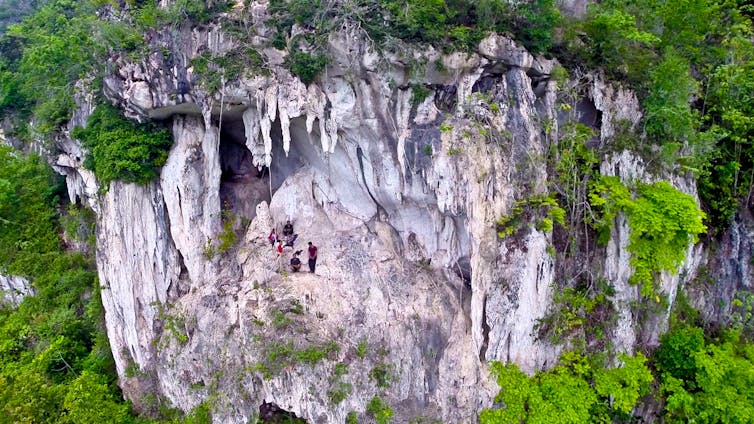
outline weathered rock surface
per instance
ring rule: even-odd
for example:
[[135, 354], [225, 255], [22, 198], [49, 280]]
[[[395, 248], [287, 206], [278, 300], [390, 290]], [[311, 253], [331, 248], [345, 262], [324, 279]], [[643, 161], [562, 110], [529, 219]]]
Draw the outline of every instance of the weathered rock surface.
[[34, 294], [34, 290], [31, 284], [26, 278], [18, 276], [8, 276], [0, 274], [0, 306], [10, 305], [13, 306], [20, 304], [24, 297]]
[[[641, 116], [636, 97], [590, 75], [580, 111], [565, 119], [558, 109], [558, 87], [548, 78], [555, 62], [534, 57], [506, 37], [492, 36], [481, 43], [478, 54], [443, 56], [433, 51], [411, 53], [430, 62], [442, 60], [443, 73], [429, 65], [423, 75], [412, 76], [397, 55], [378, 54], [351, 29], [331, 36], [328, 47], [333, 63], [321, 79], [307, 87], [274, 61], [279, 52], [269, 52], [271, 74], [235, 81], [213, 96], [202, 91], [188, 63], [203, 49], [221, 53], [235, 47], [216, 25], [172, 37], [157, 35], [153, 42], [173, 52], [168, 58], [157, 52], [140, 64], [114, 58], [116, 72], [105, 79], [108, 95], [132, 115], [171, 119], [175, 143], [158, 182], [142, 187], [114, 182], [103, 196], [91, 174], [81, 168], [83, 154], [75, 142], [62, 143], [56, 166], [66, 175], [71, 199], [86, 198], [97, 213], [97, 261], [110, 340], [124, 392], [138, 407], [147, 408], [143, 395], [150, 389], [185, 411], [210, 399], [215, 422], [247, 422], [263, 403], [272, 402], [314, 423], [343, 422], [349, 411], [363, 412], [371, 397], [379, 395], [395, 410], [397, 423], [420, 417], [452, 422], [473, 422], [480, 409], [491, 405], [496, 388], [487, 370], [487, 360], [513, 361], [528, 373], [554, 365], [562, 348], [537, 337], [536, 325], [551, 309], [558, 261], [549, 253], [553, 234], [530, 228], [503, 242], [497, 235], [495, 222], [520, 199], [548, 192], [547, 147], [567, 119], [581, 120], [601, 131], [601, 143], [608, 142], [617, 125], [636, 125]], [[627, 225], [620, 217], [604, 255], [597, 258], [605, 277], [615, 286], [619, 319], [613, 342], [618, 351], [633, 351], [639, 343], [655, 343], [667, 317], [660, 313], [652, 324], [639, 324], [628, 308], [638, 297], [637, 288], [628, 284]], [[296, 245], [278, 258], [265, 238], [271, 227], [280, 227], [291, 218], [299, 235]], [[291, 273], [286, 265], [293, 250], [304, 249], [310, 240], [320, 247], [316, 273]], [[618, 156], [602, 165], [606, 174], [651, 180], [635, 157]], [[663, 276], [660, 286], [672, 302], [678, 285], [689, 278], [703, 258], [691, 245], [683, 274]], [[412, 86], [419, 84], [432, 88], [428, 98], [412, 105]], [[678, 178], [673, 183], [693, 195], [693, 184]], [[329, 352], [321, 361], [295, 352]], [[229, 229], [237, 234], [238, 242], [223, 246]], [[143, 372], [128, 378], [124, 370], [135, 365]], [[347, 365], [348, 374], [336, 375], [336, 364]], [[239, 188], [239, 181], [256, 184], [254, 190]], [[346, 392], [338, 403], [332, 397], [339, 388]]]

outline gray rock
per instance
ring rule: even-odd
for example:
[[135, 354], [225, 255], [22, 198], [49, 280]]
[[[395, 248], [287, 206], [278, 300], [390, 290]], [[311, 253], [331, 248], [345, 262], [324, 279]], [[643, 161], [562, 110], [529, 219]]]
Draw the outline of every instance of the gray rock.
[[[97, 258], [110, 342], [125, 394], [138, 405], [143, 392], [153, 390], [184, 411], [211, 397], [215, 422], [246, 422], [268, 401], [311, 422], [343, 422], [349, 411], [360, 411], [378, 393], [394, 408], [399, 423], [421, 416], [449, 422], [474, 422], [481, 408], [490, 407], [497, 388], [489, 373], [488, 361], [514, 362], [529, 374], [554, 365], [563, 347], [537, 337], [537, 323], [550, 311], [560, 265], [549, 253], [553, 235], [530, 227], [503, 241], [496, 233], [496, 220], [512, 211], [515, 201], [548, 191], [546, 158], [560, 125], [557, 87], [548, 78], [556, 62], [533, 56], [505, 36], [492, 35], [481, 42], [478, 54], [442, 56], [435, 51], [379, 54], [352, 27], [332, 36], [327, 44], [337, 62], [307, 87], [280, 65], [280, 51], [262, 51], [273, 68], [269, 75], [230, 82], [221, 93], [208, 93], [192, 82], [190, 94], [175, 96], [180, 79], [197, 80], [187, 63], [204, 49], [221, 54], [234, 46], [216, 27], [187, 29], [180, 39], [159, 35], [157, 41], [170, 46], [172, 59], [155, 55], [137, 64], [114, 58], [115, 72], [106, 78], [107, 95], [135, 116], [171, 119], [175, 142], [159, 181], [143, 187], [115, 182], [102, 198], [92, 175], [81, 168], [80, 147], [68, 142], [56, 161], [72, 196], [86, 197], [98, 215]], [[636, 288], [626, 284], [630, 269], [626, 250], [627, 226], [620, 216], [607, 249], [592, 259], [616, 288], [619, 319], [613, 342], [619, 351], [633, 351], [638, 343], [654, 344], [666, 321], [666, 312], [641, 325], [625, 306], [637, 298]], [[603, 143], [609, 142], [619, 120], [635, 126], [641, 115], [635, 95], [589, 75], [586, 100]], [[220, 197], [229, 190], [251, 197], [241, 202], [247, 226], [235, 225], [238, 241], [220, 252], [221, 238], [228, 235]], [[602, 164], [606, 174], [652, 181], [638, 159], [622, 153]], [[292, 219], [300, 239], [279, 258], [266, 239], [270, 228]], [[306, 248], [307, 240], [319, 246], [316, 274], [288, 270], [291, 252]], [[703, 259], [691, 245], [683, 275], [662, 275], [661, 289], [670, 299]], [[404, 61], [407, 56], [444, 64], [446, 75], [433, 68], [409, 76]], [[412, 85], [426, 85], [432, 93], [419, 104], [411, 104]], [[125, 368], [136, 363], [148, 376], [126, 377]], [[293, 352], [320, 352], [332, 347], [320, 362]], [[693, 183], [677, 177], [672, 183], [693, 195]], [[247, 189], [227, 186], [228, 178], [257, 186]], [[348, 374], [333, 376], [337, 364], [348, 365]], [[331, 399], [336, 389], [347, 391], [339, 403]], [[261, 5], [254, 2], [255, 20], [263, 15]]]

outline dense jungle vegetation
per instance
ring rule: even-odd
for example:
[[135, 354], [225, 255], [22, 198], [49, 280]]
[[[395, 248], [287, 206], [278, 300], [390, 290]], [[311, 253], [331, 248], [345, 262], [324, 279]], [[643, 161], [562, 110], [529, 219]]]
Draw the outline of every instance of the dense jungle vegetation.
[[[737, 210], [752, 207], [754, 177], [754, 29], [751, 21], [754, 9], [744, 0], [605, 0], [590, 6], [584, 18], [561, 17], [553, 0], [529, 0], [512, 5], [504, 0], [342, 0], [270, 0], [270, 46], [290, 51], [285, 65], [308, 84], [329, 64], [323, 40], [346, 22], [359, 26], [380, 49], [400, 49], [403, 43], [429, 43], [445, 51], [472, 49], [489, 31], [508, 33], [533, 52], [556, 57], [569, 71], [599, 69], [612, 80], [634, 89], [646, 112], [639, 132], [620, 135], [622, 146], [639, 152], [662, 170], [696, 176], [710, 242], [727, 228]], [[91, 216], [74, 206], [66, 207], [60, 181], [41, 158], [2, 147], [0, 151], [0, 274], [24, 276], [32, 281], [36, 293], [17, 306], [0, 306], [0, 422], [67, 423], [143, 422], [121, 398], [105, 332], [92, 256], [67, 252], [61, 234], [86, 240], [92, 236]], [[754, 360], [752, 298], [741, 296], [729, 329], [705, 329], [693, 310], [680, 305], [658, 351], [616, 358], [579, 348], [564, 354], [558, 367], [528, 378], [511, 365], [492, 365], [501, 388], [494, 407], [481, 413], [481, 422], [633, 422], [632, 414], [654, 404], [666, 422], [750, 423], [754, 421]], [[203, 86], [214, 90], [245, 72], [264, 73], [259, 54], [249, 42], [248, 16], [218, 20], [232, 5], [227, 1], [176, 0], [166, 9], [158, 9], [156, 0], [40, 0], [24, 2], [0, 0], [0, 113], [9, 138], [50, 145], [57, 130], [69, 119], [77, 90], [98, 90], [108, 57], [115, 53], [137, 58], [153, 51], [143, 34], [150, 29], [219, 22], [246, 47], [243, 55], [196, 58], [192, 65], [205, 67]], [[627, 213], [645, 230], [637, 237], [636, 283], [649, 288], [658, 271], [676, 268], [685, 242], [703, 232], [702, 214], [687, 205], [689, 200], [660, 185], [633, 187], [634, 193], [610, 180], [593, 177], [592, 206], [603, 211], [601, 226], [618, 212]], [[105, 185], [114, 178], [145, 184], [156, 176], [170, 145], [169, 135], [153, 124], [136, 126], [111, 107], [100, 105], [86, 127], [73, 132], [91, 151], [86, 163]], [[586, 326], [592, 313], [604, 305], [606, 294], [565, 291], [560, 300], [563, 308], [550, 324], [566, 329]], [[207, 407], [183, 418], [163, 407], [162, 419], [207, 422]], [[578, 165], [597, 163], [591, 152], [580, 147], [569, 160]], [[569, 200], [561, 197], [542, 200], [549, 210]], [[648, 213], [667, 204], [668, 214]], [[662, 233], [664, 245], [651, 244]]]

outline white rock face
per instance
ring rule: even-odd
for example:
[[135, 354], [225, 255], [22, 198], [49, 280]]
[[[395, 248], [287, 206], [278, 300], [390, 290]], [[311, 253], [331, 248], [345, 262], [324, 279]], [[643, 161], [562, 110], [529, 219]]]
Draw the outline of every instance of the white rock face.
[[113, 181], [102, 201], [97, 227], [97, 263], [106, 322], [116, 324], [107, 326], [118, 373], [122, 375], [131, 362], [148, 369], [157, 365], [154, 355], [154, 340], [158, 337], [160, 321], [157, 312], [168, 299], [169, 290], [176, 290], [180, 271], [180, 257], [171, 240], [164, 201], [156, 183], [145, 187]]
[[[527, 226], [505, 241], [497, 236], [496, 220], [512, 211], [515, 201], [548, 192], [548, 137], [558, 133], [557, 86], [547, 79], [555, 61], [534, 57], [504, 36], [490, 36], [481, 43], [478, 54], [442, 56], [435, 51], [406, 53], [443, 62], [445, 72], [429, 69], [421, 77], [412, 77], [397, 55], [379, 55], [347, 28], [327, 41], [333, 64], [323, 78], [307, 87], [279, 65], [279, 52], [266, 52], [273, 67], [269, 75], [234, 82], [214, 97], [193, 85], [189, 93], [176, 96], [176, 87], [194, 72], [185, 65], [203, 49], [220, 52], [234, 47], [215, 27], [184, 34], [187, 41], [170, 46], [181, 59], [171, 67], [156, 55], [139, 64], [120, 62], [120, 70], [106, 79], [109, 95], [132, 114], [171, 118], [175, 142], [158, 182], [142, 187], [114, 182], [105, 196], [99, 196], [96, 181], [81, 168], [81, 150], [71, 143], [57, 161], [68, 180], [70, 197], [85, 196], [98, 214], [97, 259], [110, 341], [125, 393], [139, 407], [144, 391], [152, 390], [185, 411], [210, 398], [215, 422], [248, 422], [264, 401], [273, 402], [313, 423], [343, 422], [349, 411], [363, 412], [370, 399], [377, 394], [395, 409], [397, 423], [421, 417], [451, 422], [474, 422], [480, 409], [490, 406], [497, 389], [487, 370], [487, 361], [515, 362], [528, 374], [555, 364], [562, 348], [537, 337], [536, 325], [551, 309], [557, 265], [551, 253], [552, 235]], [[635, 125], [641, 116], [635, 96], [594, 79], [587, 94], [606, 143], [620, 119]], [[240, 168], [260, 170], [243, 178], [269, 185], [270, 203], [257, 198], [253, 220], [227, 225], [220, 199]], [[636, 288], [628, 285], [627, 227], [620, 217], [606, 251], [604, 274], [616, 287], [616, 303], [627, 304], [636, 298]], [[666, 318], [660, 315], [653, 327], [639, 328], [626, 307], [620, 310], [615, 346], [631, 352], [638, 341], [654, 341]], [[299, 240], [279, 258], [267, 242], [267, 233], [291, 219]], [[306, 271], [306, 241], [319, 246], [316, 273], [291, 273], [287, 264], [293, 252], [301, 248]], [[650, 178], [633, 158], [622, 156], [604, 165], [605, 171], [626, 178]], [[249, 165], [230, 170], [220, 151], [245, 152]], [[672, 299], [680, 277], [665, 275], [659, 287]], [[416, 85], [430, 85], [431, 94], [416, 106], [411, 101]], [[318, 361], [294, 353], [329, 347], [328, 353]], [[691, 248], [687, 265], [690, 273], [701, 259]], [[239, 240], [220, 252], [221, 240], [235, 234]], [[331, 400], [334, 389], [348, 387], [341, 402]], [[134, 364], [144, 375], [125, 377], [125, 369]], [[336, 377], [336, 364], [347, 365], [349, 373]]]
[[0, 274], [0, 306], [9, 305], [16, 306], [21, 303], [24, 297], [34, 295], [34, 290], [32, 285], [26, 278], [18, 276], [8, 276]]
[[189, 282], [200, 284], [205, 283], [205, 270], [211, 274], [214, 270], [204, 254], [204, 248], [217, 232], [220, 218], [219, 179], [218, 137], [215, 130], [206, 131], [204, 118], [193, 116], [181, 116], [174, 119], [173, 130], [175, 142], [168, 159], [162, 170], [160, 181], [161, 194], [164, 200], [170, 227], [168, 233], [183, 259], [183, 266], [187, 267]]

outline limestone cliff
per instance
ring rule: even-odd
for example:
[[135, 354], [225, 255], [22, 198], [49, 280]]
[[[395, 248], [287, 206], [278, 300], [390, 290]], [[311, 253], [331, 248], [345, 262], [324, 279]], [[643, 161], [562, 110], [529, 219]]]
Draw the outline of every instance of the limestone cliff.
[[[247, 422], [267, 400], [313, 423], [343, 422], [350, 411], [362, 413], [372, 396], [379, 395], [394, 409], [398, 423], [421, 417], [449, 422], [472, 422], [480, 409], [490, 406], [497, 388], [487, 372], [488, 360], [513, 361], [528, 373], [554, 365], [563, 347], [538, 334], [538, 323], [548, 312], [565, 267], [552, 251], [554, 233], [532, 227], [504, 240], [497, 236], [496, 220], [512, 211], [515, 201], [548, 192], [547, 149], [568, 122], [582, 122], [599, 132], [593, 143], [609, 144], [619, 125], [637, 125], [642, 113], [632, 93], [608, 85], [596, 74], [572, 78], [580, 98], [570, 110], [562, 106], [567, 94], [551, 77], [556, 61], [533, 56], [505, 36], [489, 36], [475, 52], [444, 55], [431, 49], [379, 52], [353, 27], [331, 34], [326, 48], [332, 60], [319, 79], [307, 86], [282, 67], [283, 51], [263, 50], [268, 70], [224, 84], [219, 93], [204, 92], [190, 60], [205, 51], [220, 55], [236, 47], [217, 24], [153, 36], [154, 53], [141, 63], [115, 57], [104, 86], [108, 97], [134, 117], [169, 120], [175, 141], [159, 180], [145, 187], [116, 182], [102, 195], [93, 174], [82, 167], [84, 154], [74, 140], [62, 139], [55, 167], [66, 176], [71, 200], [84, 199], [97, 214], [97, 262], [110, 341], [124, 392], [141, 409], [153, 407], [143, 394], [152, 392], [185, 411], [207, 400], [216, 422]], [[579, 258], [613, 286], [618, 319], [608, 338], [618, 351], [632, 352], [640, 345], [653, 345], [666, 324], [667, 309], [639, 322], [630, 306], [639, 299], [638, 288], [628, 284], [627, 223], [620, 216], [608, 245]], [[304, 249], [308, 240], [320, 247], [316, 273], [286, 271], [290, 249], [279, 259], [267, 241], [267, 233], [291, 219], [299, 236], [295, 249]], [[602, 165], [603, 174], [644, 181], [670, 178], [680, 190], [695, 195], [693, 180], [647, 173], [641, 159], [617, 149]], [[704, 259], [701, 249], [690, 246], [683, 273], [663, 275], [659, 287], [672, 304], [678, 286], [689, 280]], [[71, 126], [81, 123], [91, 109], [91, 100], [83, 100]], [[237, 243], [221, 244], [230, 231], [238, 237]], [[425, 98], [415, 95], [421, 88], [429, 90]], [[264, 5], [252, 5], [260, 16]]]

